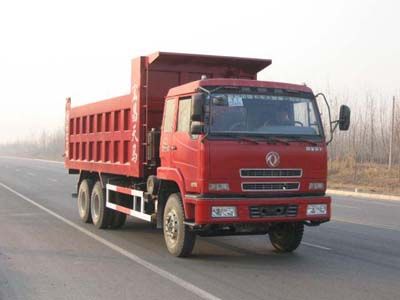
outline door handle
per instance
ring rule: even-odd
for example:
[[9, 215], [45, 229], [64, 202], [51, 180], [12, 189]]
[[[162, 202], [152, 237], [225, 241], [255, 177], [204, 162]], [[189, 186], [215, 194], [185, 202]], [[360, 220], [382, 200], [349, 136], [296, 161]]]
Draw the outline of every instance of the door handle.
[[177, 147], [175, 145], [171, 145], [170, 148], [171, 151], [177, 150]]

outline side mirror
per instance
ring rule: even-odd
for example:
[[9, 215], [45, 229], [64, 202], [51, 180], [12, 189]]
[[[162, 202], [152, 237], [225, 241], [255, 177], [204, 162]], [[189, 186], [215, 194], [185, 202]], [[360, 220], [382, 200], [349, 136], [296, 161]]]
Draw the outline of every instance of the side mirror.
[[351, 112], [349, 107], [345, 105], [342, 105], [340, 108], [339, 119], [338, 121], [339, 125], [339, 129], [342, 131], [346, 131], [349, 129], [350, 123], [350, 118]]
[[193, 135], [202, 134], [204, 131], [204, 126], [201, 122], [195, 121], [194, 120], [191, 124], [190, 133]]
[[192, 96], [192, 104], [191, 117], [191, 121], [194, 121], [199, 122], [203, 120], [203, 117], [204, 113], [203, 109], [205, 102], [205, 97], [203, 93], [197, 93]]

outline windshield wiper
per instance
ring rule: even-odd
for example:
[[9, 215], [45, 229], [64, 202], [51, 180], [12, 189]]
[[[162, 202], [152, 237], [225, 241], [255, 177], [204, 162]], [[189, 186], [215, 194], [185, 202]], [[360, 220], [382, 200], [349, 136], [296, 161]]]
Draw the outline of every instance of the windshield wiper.
[[267, 141], [268, 142], [276, 143], [277, 142], [287, 145], [290, 145], [290, 143], [286, 140], [279, 138], [275, 137], [271, 137], [265, 136], [267, 137], [264, 137]]
[[255, 144], [259, 144], [259, 142], [257, 140], [246, 137], [241, 136], [237, 136], [237, 138], [243, 141], [245, 141], [250, 142]]
[[256, 140], [251, 138], [245, 137], [235, 133], [231, 133], [223, 132], [225, 133], [220, 132], [222, 133], [217, 133], [217, 135], [221, 136], [225, 136], [230, 137], [243, 141], [249, 142], [254, 144], [258, 144], [260, 143]]
[[286, 137], [289, 138], [293, 139], [297, 141], [304, 142], [308, 143], [314, 146], [316, 146], [319, 144], [311, 140], [297, 136], [293, 135], [291, 135]]
[[268, 142], [269, 143], [274, 143], [278, 142], [286, 145], [290, 145], [288, 141], [287, 140], [276, 137], [267, 136], [263, 135], [257, 135], [257, 138], [261, 138]]

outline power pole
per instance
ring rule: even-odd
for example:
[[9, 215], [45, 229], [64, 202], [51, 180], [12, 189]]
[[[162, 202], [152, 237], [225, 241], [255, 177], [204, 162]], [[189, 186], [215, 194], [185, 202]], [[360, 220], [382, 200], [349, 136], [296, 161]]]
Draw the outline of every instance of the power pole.
[[390, 170], [392, 166], [392, 156], [393, 148], [394, 130], [394, 125], [395, 107], [395, 96], [393, 96], [392, 107], [392, 111], [391, 128], [390, 141], [389, 150], [389, 154], [388, 169]]

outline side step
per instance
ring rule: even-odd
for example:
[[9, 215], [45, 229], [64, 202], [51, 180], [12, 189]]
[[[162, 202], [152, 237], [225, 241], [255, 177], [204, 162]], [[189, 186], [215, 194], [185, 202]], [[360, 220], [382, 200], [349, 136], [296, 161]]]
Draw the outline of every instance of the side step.
[[[129, 189], [131, 188], [122, 187], [110, 184], [106, 184], [106, 207], [132, 216], [150, 222], [152, 221], [152, 215], [144, 213], [144, 192], [139, 190]], [[123, 194], [129, 195], [133, 197], [133, 209], [128, 208], [114, 203], [109, 202], [109, 192], [111, 191]], [[137, 202], [140, 201], [140, 207], [137, 207]]]

